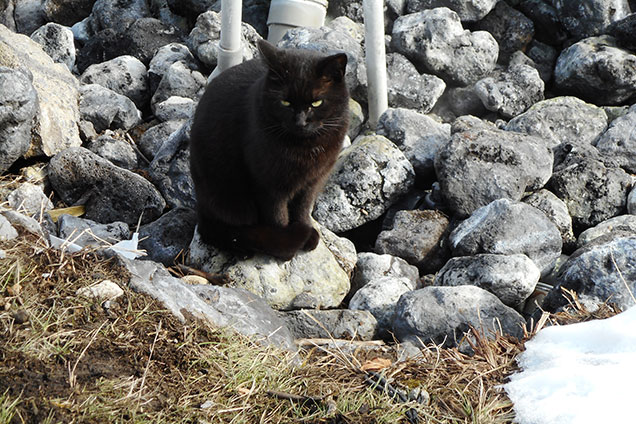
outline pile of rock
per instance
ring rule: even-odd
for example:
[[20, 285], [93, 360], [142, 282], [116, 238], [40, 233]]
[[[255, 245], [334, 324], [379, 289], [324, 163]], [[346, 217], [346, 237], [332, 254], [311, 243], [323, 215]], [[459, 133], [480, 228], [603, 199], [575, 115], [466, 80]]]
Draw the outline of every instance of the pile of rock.
[[[523, 324], [535, 308], [538, 281], [554, 285], [542, 307], [553, 310], [565, 305], [562, 289], [574, 290], [589, 308], [609, 299], [623, 309], [633, 304], [636, 290], [636, 195], [632, 173], [636, 172], [636, 17], [636, 2], [625, 0], [585, 0], [585, 8], [570, 2], [539, 0], [393, 0], [385, 2], [389, 107], [374, 133], [364, 126], [367, 90], [362, 1], [330, 1], [329, 24], [319, 29], [300, 28], [289, 31], [279, 45], [325, 51], [345, 51], [350, 58], [346, 78], [352, 94], [350, 139], [313, 210], [322, 237], [318, 248], [284, 263], [261, 255], [243, 261], [201, 243], [195, 231], [194, 196], [188, 165], [191, 116], [216, 63], [220, 29], [220, 1], [124, 0], [32, 0], [0, 4], [0, 173], [21, 173], [23, 183], [0, 194], [9, 206], [0, 213], [0, 238], [17, 237], [16, 226], [65, 238], [89, 229], [94, 236], [75, 239], [81, 245], [126, 240], [137, 227], [148, 260], [122, 260], [131, 271], [131, 286], [163, 301], [178, 316], [185, 319], [184, 311], [245, 333], [265, 335], [278, 344], [292, 348], [293, 337], [397, 337], [400, 341], [460, 344], [470, 326], [489, 334], [495, 330], [520, 337]], [[256, 42], [266, 31], [267, 1], [244, 2], [243, 58], [257, 56]], [[173, 265], [178, 256], [192, 267], [229, 277], [231, 287], [197, 286], [171, 276], [163, 267]], [[55, 224], [46, 212], [54, 208], [84, 204], [84, 218], [62, 216]]]

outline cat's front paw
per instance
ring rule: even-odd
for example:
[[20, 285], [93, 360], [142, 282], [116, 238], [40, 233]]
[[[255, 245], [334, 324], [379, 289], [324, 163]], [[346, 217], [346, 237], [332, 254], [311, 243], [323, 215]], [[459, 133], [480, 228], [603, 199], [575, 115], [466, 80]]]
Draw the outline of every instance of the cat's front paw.
[[317, 246], [320, 239], [320, 236], [317, 230], [311, 227], [311, 231], [309, 236], [303, 247], [304, 252], [305, 251], [309, 251], [314, 250]]

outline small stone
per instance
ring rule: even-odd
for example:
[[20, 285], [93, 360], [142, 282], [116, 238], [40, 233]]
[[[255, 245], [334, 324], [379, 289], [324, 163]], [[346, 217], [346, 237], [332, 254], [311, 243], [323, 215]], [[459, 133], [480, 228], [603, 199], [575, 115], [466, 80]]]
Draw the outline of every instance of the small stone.
[[40, 186], [28, 182], [22, 184], [10, 193], [7, 199], [10, 207], [17, 211], [23, 212], [30, 216], [38, 216], [43, 212], [54, 208], [50, 199], [45, 194]]
[[109, 280], [105, 280], [90, 286], [78, 289], [76, 293], [79, 296], [94, 299], [100, 301], [113, 300], [123, 295], [124, 292], [119, 285]]
[[209, 284], [209, 282], [206, 278], [196, 275], [187, 275], [180, 278], [185, 281], [187, 284], [196, 285], [204, 285]]
[[124, 55], [101, 63], [89, 66], [80, 77], [80, 82], [84, 84], [99, 84], [115, 92], [131, 99], [139, 109], [143, 109], [149, 98], [149, 94], [147, 80], [147, 70], [145, 65], [138, 59], [129, 55]]
[[311, 310], [303, 309], [303, 310], [283, 312], [282, 315], [288, 326], [296, 338], [330, 338], [352, 340], [373, 340], [376, 331], [377, 322], [374, 316], [368, 311], [363, 311], [347, 309], [319, 310]]
[[19, 325], [24, 324], [29, 322], [29, 315], [24, 309], [20, 309], [11, 313], [11, 317], [13, 318], [15, 324]]

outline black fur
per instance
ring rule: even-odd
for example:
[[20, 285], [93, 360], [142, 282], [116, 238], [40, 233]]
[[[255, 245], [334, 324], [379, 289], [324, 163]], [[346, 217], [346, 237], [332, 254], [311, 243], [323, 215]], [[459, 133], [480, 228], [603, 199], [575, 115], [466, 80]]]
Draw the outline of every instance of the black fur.
[[211, 81], [197, 107], [191, 133], [191, 171], [197, 198], [198, 229], [203, 240], [222, 249], [249, 254], [259, 251], [289, 261], [299, 249], [313, 250], [320, 239], [317, 231], [311, 226], [310, 217], [315, 199], [336, 159], [348, 126], [348, 94], [344, 79], [347, 58], [345, 54], [326, 56], [312, 51], [279, 49], [263, 40], [258, 43], [262, 58], [248, 61], [225, 71]]

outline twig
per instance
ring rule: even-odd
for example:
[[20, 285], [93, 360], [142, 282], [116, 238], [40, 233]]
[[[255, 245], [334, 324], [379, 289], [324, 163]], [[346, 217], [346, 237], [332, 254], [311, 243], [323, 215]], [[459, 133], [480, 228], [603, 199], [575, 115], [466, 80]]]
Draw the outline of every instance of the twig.
[[88, 343], [84, 348], [77, 359], [73, 367], [69, 372], [69, 383], [71, 388], [75, 388], [74, 387], [76, 383], [76, 378], [75, 371], [79, 362], [83, 357], [89, 347], [95, 339], [103, 327], [108, 321], [104, 321], [97, 330], [94, 331], [92, 336]]
[[301, 395], [297, 395], [289, 393], [277, 391], [268, 390], [265, 394], [282, 399], [299, 402], [301, 403], [310, 402], [317, 406], [319, 406], [322, 401], [329, 395], [316, 397]]
[[148, 360], [142, 378], [140, 386], [138, 393], [138, 403], [141, 399], [141, 398], [146, 378], [149, 368], [155, 345], [161, 330], [162, 323], [161, 319], [157, 326], [155, 337], [151, 346]]

